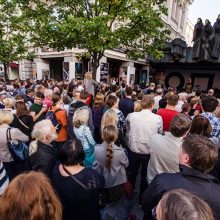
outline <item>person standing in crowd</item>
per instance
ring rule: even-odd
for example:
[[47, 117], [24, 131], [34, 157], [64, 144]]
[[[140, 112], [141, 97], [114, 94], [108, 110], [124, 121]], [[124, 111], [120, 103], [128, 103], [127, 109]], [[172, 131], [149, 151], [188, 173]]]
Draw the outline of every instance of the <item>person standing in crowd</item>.
[[218, 118], [214, 115], [214, 111], [215, 111], [218, 105], [218, 101], [215, 97], [211, 96], [209, 96], [207, 97], [202, 99], [202, 107], [204, 112], [201, 115], [209, 119], [210, 123], [212, 127], [211, 137], [218, 137], [220, 134], [220, 118]]
[[56, 130], [51, 121], [47, 119], [45, 119], [35, 124], [32, 134], [32, 138], [36, 140], [31, 142], [28, 151], [29, 156], [28, 159], [28, 168], [35, 171], [39, 171], [44, 173], [45, 174], [49, 177], [50, 177], [54, 166], [57, 160], [57, 156], [56, 151], [51, 144], [52, 141], [56, 140], [57, 136]]
[[51, 99], [53, 94], [53, 90], [51, 89], [45, 89], [45, 94], [44, 92], [45, 97], [43, 101], [43, 105], [46, 106], [47, 106], [48, 109], [52, 107], [53, 101]]
[[16, 177], [9, 185], [5, 192], [0, 199], [0, 220], [16, 220], [20, 219], [25, 220], [37, 219], [46, 220], [62, 220], [62, 209], [61, 204], [58, 198], [53, 190], [49, 180], [44, 174], [32, 171], [32, 172], [22, 174]]
[[1, 160], [0, 161], [0, 196], [1, 196], [7, 187], [9, 183], [9, 180], [6, 172], [4, 168], [4, 166]]
[[10, 111], [13, 115], [14, 114], [16, 113], [15, 106], [15, 99], [13, 98], [8, 98], [8, 97], [4, 99], [3, 102], [4, 106], [5, 106], [4, 110]]
[[160, 220], [168, 220], [172, 219], [179, 220], [186, 220], [184, 219], [191, 220], [214, 220], [213, 212], [212, 211], [208, 204], [197, 196], [193, 194], [186, 190], [180, 189], [176, 189], [168, 192], [164, 194], [157, 207], [155, 213], [156, 214], [155, 219]]
[[148, 183], [150, 183], [157, 174], [164, 173], [174, 173], [179, 172], [179, 153], [181, 149], [183, 137], [185, 137], [189, 131], [191, 125], [191, 121], [190, 118], [183, 114], [182, 114], [175, 116], [172, 120], [170, 126], [170, 132], [165, 132], [165, 135], [158, 134], [154, 134], [151, 139], [149, 144], [150, 152], [150, 159], [148, 164], [147, 175]]
[[101, 125], [101, 121], [104, 113], [104, 98], [105, 98], [103, 94], [99, 93], [96, 94], [98, 95], [96, 95], [92, 110], [92, 114], [94, 127], [94, 138], [96, 143], [101, 143], [101, 138], [100, 134], [101, 130], [100, 129]]
[[31, 105], [29, 111], [30, 109], [30, 114], [33, 118], [33, 121], [36, 123], [44, 119], [45, 117], [45, 113], [48, 109], [46, 105], [44, 106], [43, 107], [44, 94], [40, 92], [36, 92], [35, 94], [34, 103]]
[[76, 110], [80, 108], [84, 108], [88, 110], [89, 112], [89, 114], [88, 125], [92, 133], [94, 132], [94, 128], [92, 116], [92, 112], [90, 108], [87, 106], [86, 101], [88, 99], [89, 95], [86, 91], [82, 90], [79, 94], [74, 92], [76, 100], [76, 102], [70, 104], [70, 106], [68, 118], [68, 133], [69, 137], [73, 139], [74, 137], [73, 129], [73, 125], [72, 123], [74, 114]]
[[61, 95], [58, 93], [53, 93], [51, 97], [52, 105], [48, 112], [51, 111], [53, 115], [53, 117], [55, 117], [57, 121], [59, 126], [58, 127], [60, 126], [60, 130], [56, 129], [57, 134], [57, 138], [56, 140], [52, 142], [52, 144], [58, 152], [62, 145], [64, 144], [68, 137], [67, 128], [68, 124], [67, 115], [66, 111], [62, 109], [62, 102]]
[[25, 165], [24, 161], [14, 161], [8, 147], [7, 138], [7, 132], [10, 132], [12, 142], [14, 143], [19, 141], [26, 142], [29, 140], [28, 136], [21, 132], [19, 129], [10, 127], [14, 117], [12, 113], [9, 111], [2, 110], [4, 111], [0, 111], [0, 132], [1, 136], [0, 143], [0, 159], [3, 163], [6, 171], [10, 180], [11, 180], [17, 175], [23, 171], [24, 171]]
[[92, 74], [91, 72], [87, 72], [86, 74], [85, 72], [85, 80], [84, 78], [85, 86], [85, 91], [87, 91], [89, 95], [89, 97], [90, 103], [86, 103], [90, 106], [92, 106], [93, 99], [95, 95], [95, 89], [94, 85], [98, 83], [94, 80], [93, 81]]
[[4, 106], [3, 101], [7, 96], [7, 95], [6, 91], [1, 91], [0, 94], [0, 110], [4, 109], [5, 108], [5, 104]]
[[[93, 167], [98, 173], [104, 176], [105, 180], [105, 185], [103, 193], [104, 195], [104, 202], [107, 204], [111, 204], [116, 202], [123, 198], [124, 194], [124, 183], [126, 183], [127, 179], [125, 168], [128, 167], [129, 162], [124, 150], [124, 149], [114, 144], [117, 139], [118, 134], [116, 126], [110, 125], [103, 128], [102, 134], [103, 144], [95, 146], [95, 159]], [[105, 213], [104, 211], [102, 219], [106, 219]]]
[[125, 97], [120, 100], [118, 105], [119, 109], [123, 114], [125, 118], [126, 118], [128, 114], [134, 112], [134, 103], [131, 98], [131, 96], [133, 92], [132, 88], [131, 87], [127, 87], [125, 90]]
[[129, 143], [128, 141], [129, 151], [129, 171], [128, 180], [133, 186], [134, 189], [137, 175], [140, 167], [141, 167], [141, 174], [140, 193], [140, 197], [148, 185], [146, 179], [148, 162], [150, 158], [149, 146], [150, 140], [153, 135], [157, 133], [162, 133], [162, 126], [163, 128], [162, 119], [160, 116], [153, 113], [152, 112], [154, 104], [154, 98], [150, 95], [145, 95], [142, 99], [142, 111], [138, 112], [131, 113], [127, 119], [128, 135]]
[[56, 191], [58, 194], [62, 204], [63, 208], [63, 216], [62, 220], [89, 220], [87, 219], [101, 220], [99, 209], [99, 194], [101, 190], [104, 186], [104, 180], [103, 176], [98, 174], [95, 170], [83, 166], [84, 157], [85, 155], [83, 147], [79, 140], [68, 140], [61, 149], [59, 153], [59, 157], [60, 163], [57, 163], [53, 170], [52, 181]]
[[172, 95], [170, 96], [169, 96], [167, 101], [167, 105], [165, 109], [158, 109], [157, 114], [158, 115], [162, 117], [163, 121], [163, 130], [165, 131], [169, 131], [171, 121], [173, 118], [175, 116], [179, 114], [180, 113], [176, 111], [175, 108], [177, 104], [179, 99], [178, 95]]
[[14, 114], [14, 118], [12, 123], [11, 126], [12, 127], [18, 128], [21, 131], [26, 135], [29, 137], [29, 142], [31, 139], [31, 134], [33, 127], [33, 118], [30, 114], [29, 110], [28, 110], [23, 98], [19, 95], [18, 94], [15, 98], [16, 105], [15, 103], [16, 110], [16, 114]]
[[89, 113], [88, 109], [86, 108], [80, 108], [76, 110], [76, 111], [73, 118], [74, 132], [76, 138], [81, 141], [85, 153], [84, 166], [87, 167], [92, 167], [94, 160], [94, 150], [95, 142], [92, 135], [90, 128], [88, 127]]
[[152, 213], [152, 209], [156, 207], [164, 193], [170, 190], [175, 189], [185, 189], [193, 193], [201, 198], [209, 204], [213, 211], [215, 219], [220, 219], [220, 199], [219, 201], [220, 193], [220, 186], [217, 179], [207, 173], [213, 169], [217, 160], [218, 155], [216, 146], [206, 137], [201, 136], [194, 134], [186, 137], [183, 142], [181, 150], [179, 156], [180, 168], [180, 172], [172, 174], [170, 173], [165, 173], [157, 175], [153, 180], [148, 188], [144, 193], [142, 199], [142, 208], [145, 215], [145, 219], [151, 219]]
[[24, 100], [27, 105], [27, 106], [29, 110], [30, 106], [34, 103], [34, 90], [30, 88], [26, 89], [26, 95], [24, 96]]
[[158, 110], [159, 106], [159, 101], [162, 99], [163, 95], [163, 89], [162, 88], [158, 88], [156, 91], [156, 96], [154, 98], [154, 103], [155, 101], [154, 108], [156, 110]]

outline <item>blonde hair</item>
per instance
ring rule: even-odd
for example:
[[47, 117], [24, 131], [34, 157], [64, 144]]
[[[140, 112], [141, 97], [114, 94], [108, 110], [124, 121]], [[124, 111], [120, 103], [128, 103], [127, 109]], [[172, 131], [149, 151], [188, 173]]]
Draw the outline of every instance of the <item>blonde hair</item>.
[[142, 109], [142, 105], [140, 100], [138, 100], [134, 102], [134, 112], [140, 112]]
[[73, 119], [73, 123], [74, 127], [78, 128], [82, 125], [86, 125], [88, 124], [89, 116], [89, 110], [87, 108], [83, 107], [78, 109], [77, 109], [74, 114]]
[[43, 173], [39, 172], [31, 171], [32, 172], [22, 174], [13, 179], [4, 193], [0, 199], [0, 211], [1, 219], [6, 219], [15, 220], [19, 219], [26, 220], [42, 219], [40, 220], [61, 220], [62, 215], [62, 211], [61, 204], [52, 187], [49, 180]]
[[92, 73], [90, 72], [86, 72], [84, 76], [86, 78], [84, 79], [92, 80]]
[[94, 105], [92, 105], [96, 108], [98, 108], [103, 105], [104, 105], [104, 101], [105, 97], [102, 93], [97, 93], [96, 97], [95, 98]]
[[118, 118], [117, 114], [114, 110], [110, 109], [106, 111], [103, 116], [101, 122], [101, 134], [104, 128], [105, 127], [111, 125], [115, 126], [117, 129], [118, 122]]
[[3, 111], [0, 111], [0, 125], [3, 124], [11, 124], [14, 118], [13, 114], [9, 111], [5, 110], [1, 110]]
[[3, 101], [4, 106], [5, 104], [5, 108], [14, 108], [15, 104], [15, 99], [13, 98], [5, 98]]

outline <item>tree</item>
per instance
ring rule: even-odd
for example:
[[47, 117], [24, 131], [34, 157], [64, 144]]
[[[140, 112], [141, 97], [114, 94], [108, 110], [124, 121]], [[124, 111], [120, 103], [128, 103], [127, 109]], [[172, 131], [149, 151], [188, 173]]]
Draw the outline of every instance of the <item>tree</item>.
[[105, 50], [122, 48], [125, 49], [127, 56], [134, 59], [145, 58], [146, 54], [150, 55], [156, 58], [162, 57], [162, 49], [165, 42], [168, 38], [169, 32], [164, 29], [164, 24], [160, 16], [166, 13], [166, 9], [164, 5], [165, 0], [54, 0], [49, 1], [35, 0], [34, 2], [26, 0], [21, 0], [20, 5], [26, 12], [26, 14], [30, 19], [31, 15], [33, 20], [31, 28], [32, 32], [31, 36], [32, 40], [36, 46], [46, 45], [59, 51], [68, 48], [74, 48], [78, 47], [86, 49], [86, 53], [92, 58], [92, 62], [94, 73], [99, 66], [99, 62], [103, 55]]
[[4, 66], [4, 69], [5, 79], [8, 79], [8, 69], [9, 63], [14, 61], [18, 61], [30, 55], [27, 51], [27, 36], [27, 21], [22, 14], [22, 13], [17, 6], [17, 5], [16, 1], [10, 0], [0, 0], [0, 11], [1, 9], [0, 18], [0, 62], [2, 62]]

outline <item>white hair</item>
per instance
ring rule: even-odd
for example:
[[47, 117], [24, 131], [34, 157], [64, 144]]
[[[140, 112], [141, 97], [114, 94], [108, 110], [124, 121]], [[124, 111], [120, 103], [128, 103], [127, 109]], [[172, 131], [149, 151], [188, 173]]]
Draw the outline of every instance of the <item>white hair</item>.
[[53, 93], [53, 90], [51, 89], [46, 89], [44, 94], [46, 98], [47, 97], [51, 97]]
[[44, 141], [44, 140], [46, 136], [51, 134], [52, 133], [51, 129], [53, 126], [52, 122], [48, 119], [46, 119], [41, 121], [40, 121], [36, 123], [33, 129], [32, 134], [32, 138], [36, 139], [40, 141]]

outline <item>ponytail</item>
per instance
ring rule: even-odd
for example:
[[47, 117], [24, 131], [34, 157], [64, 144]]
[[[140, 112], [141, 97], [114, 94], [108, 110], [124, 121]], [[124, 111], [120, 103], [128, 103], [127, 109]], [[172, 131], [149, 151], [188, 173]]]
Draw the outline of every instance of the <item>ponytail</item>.
[[111, 169], [113, 154], [113, 143], [109, 143], [108, 146], [106, 156], [106, 166], [109, 171]]

